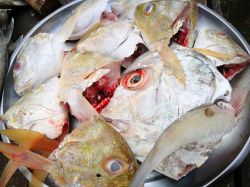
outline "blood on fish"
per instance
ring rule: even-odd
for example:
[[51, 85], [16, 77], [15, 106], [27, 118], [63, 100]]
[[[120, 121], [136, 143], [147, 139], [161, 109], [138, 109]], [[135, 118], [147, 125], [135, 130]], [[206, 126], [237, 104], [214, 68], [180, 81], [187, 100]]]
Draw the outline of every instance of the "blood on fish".
[[224, 77], [228, 79], [232, 78], [236, 75], [242, 71], [248, 66], [248, 62], [244, 62], [246, 63], [237, 64], [233, 64], [225, 65], [221, 66], [218, 68], [221, 73], [222, 73]]
[[17, 70], [16, 71], [20, 69], [21, 67], [21, 63], [17, 62], [16, 62], [13, 68], [15, 69], [13, 70]]
[[117, 14], [116, 14], [113, 12], [104, 11], [102, 14], [101, 19], [101, 23], [112, 22], [117, 21], [118, 17], [117, 19]]
[[186, 19], [184, 23], [180, 29], [177, 34], [175, 34], [171, 40], [172, 42], [176, 42], [176, 43], [185, 47], [189, 46], [188, 45], [188, 36], [189, 32], [188, 23], [188, 19]]
[[114, 80], [110, 80], [110, 78], [106, 76], [103, 76], [100, 80], [96, 82], [91, 86], [84, 91], [83, 94], [83, 95], [98, 112], [101, 112], [102, 109], [106, 107], [110, 100], [113, 96], [115, 91], [119, 84], [119, 80], [115, 81]]

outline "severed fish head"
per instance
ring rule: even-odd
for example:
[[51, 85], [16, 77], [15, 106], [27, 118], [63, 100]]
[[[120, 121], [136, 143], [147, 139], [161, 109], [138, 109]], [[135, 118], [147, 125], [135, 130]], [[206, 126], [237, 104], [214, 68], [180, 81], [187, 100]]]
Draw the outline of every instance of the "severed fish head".
[[250, 56], [234, 41], [227, 35], [226, 34], [212, 29], [207, 29], [209, 30], [201, 30], [199, 33], [194, 45], [195, 50], [203, 54], [212, 60], [212, 61], [221, 71], [224, 76], [230, 80], [243, 70], [249, 65], [250, 61]]
[[137, 49], [137, 44], [142, 44], [144, 43], [140, 35], [140, 32], [136, 26], [132, 21], [126, 20], [121, 20], [99, 28], [95, 31], [84, 37], [78, 42], [76, 46], [76, 50], [81, 53], [86, 51], [99, 53], [107, 56], [111, 56], [113, 58], [118, 60], [122, 60], [127, 57], [131, 56]]
[[62, 61], [64, 52], [63, 49], [64, 45], [64, 41], [58, 38], [54, 34], [40, 33], [35, 36], [29, 39], [22, 49], [19, 53], [13, 70], [13, 74], [15, 82], [14, 85], [15, 90], [18, 95], [23, 95], [26, 91], [35, 87], [39, 85], [51, 77], [56, 76], [60, 74]]
[[58, 137], [62, 134], [64, 125], [69, 125], [68, 116], [68, 107], [62, 104], [59, 98], [60, 89], [59, 84], [59, 80], [56, 76], [43, 84], [30, 91], [23, 95], [23, 97], [18, 100], [14, 105], [7, 110], [1, 118], [4, 121], [8, 128], [15, 128], [26, 129], [36, 131], [41, 133], [45, 135], [49, 138], [54, 139]]
[[128, 186], [137, 169], [137, 163], [132, 152], [127, 144], [120, 134], [115, 131], [109, 124], [102, 120], [95, 117], [94, 118], [82, 124], [79, 128], [75, 129], [72, 133], [65, 137], [64, 141], [58, 146], [60, 147], [50, 155], [50, 159], [56, 163], [48, 169], [51, 175], [57, 182], [61, 186], [89, 186], [104, 187], [117, 186], [119, 187]]
[[[60, 98], [64, 103], [68, 103], [70, 107], [71, 112], [78, 120], [83, 121], [85, 120], [85, 115], [87, 117], [85, 113], [83, 95], [94, 105], [94, 103], [99, 103], [102, 105], [102, 100], [106, 101], [109, 97], [109, 92], [115, 89], [118, 85], [118, 81], [120, 77], [120, 64], [112, 58], [102, 55], [102, 54], [86, 52], [84, 53], [70, 52], [67, 56], [63, 65], [62, 70], [60, 81], [61, 93]], [[87, 92], [83, 93], [87, 88], [89, 88]], [[98, 110], [97, 104], [94, 107]]]
[[[228, 81], [221, 75], [207, 58], [189, 49], [177, 45], [172, 47], [184, 70], [186, 83], [184, 86], [173, 74], [168, 63], [164, 61], [158, 52], [147, 52], [137, 59], [124, 73], [121, 78], [121, 83], [116, 90], [109, 104], [103, 109], [101, 113], [126, 140], [137, 157], [144, 158], [153, 146], [155, 141], [166, 128], [174, 121], [188, 111], [201, 105], [214, 103], [217, 100], [223, 100], [230, 101], [231, 87]], [[171, 172], [166, 174], [171, 177], [174, 175]]]
[[141, 4], [137, 6], [134, 15], [136, 23], [140, 29], [142, 33], [143, 38], [148, 46], [155, 44], [160, 41], [164, 41], [168, 45], [172, 36], [176, 34], [188, 16], [188, 7], [189, 3], [185, 1], [155, 0], [157, 1], [151, 1]]

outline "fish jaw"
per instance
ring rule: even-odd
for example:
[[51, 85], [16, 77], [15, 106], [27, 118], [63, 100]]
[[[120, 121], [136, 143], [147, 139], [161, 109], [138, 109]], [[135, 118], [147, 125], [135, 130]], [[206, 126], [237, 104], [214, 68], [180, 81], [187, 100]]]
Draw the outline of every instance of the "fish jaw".
[[[209, 30], [203, 30], [199, 31], [194, 47], [196, 49], [201, 53], [210, 58], [215, 65], [224, 69], [223, 67], [225, 67], [225, 71], [224, 75], [230, 80], [247, 67], [250, 61], [250, 56], [235, 42], [228, 36], [224, 33], [222, 33], [212, 29], [207, 29]], [[229, 72], [230, 69], [235, 72]]]
[[[128, 186], [129, 183], [138, 167], [132, 152], [122, 137], [111, 127], [104, 121], [94, 117], [80, 126], [67, 136], [59, 146], [60, 147], [50, 155], [50, 159], [57, 163], [49, 169], [49, 171], [53, 178], [57, 181], [60, 186], [74, 185], [87, 186], [102, 186], [106, 187], [111, 186]], [[114, 161], [118, 161], [121, 165], [121, 171], [113, 174], [110, 170], [109, 165]]]
[[59, 79], [56, 77], [49, 80], [45, 83], [35, 89], [28, 92], [20, 99], [9, 109], [5, 113], [1, 118], [4, 121], [8, 128], [17, 128], [33, 130], [45, 134], [49, 138], [54, 139], [60, 136], [63, 130], [63, 126], [69, 123], [68, 118], [68, 108], [60, 102], [59, 97], [59, 91], [60, 93], [59, 84]]
[[[187, 16], [188, 8], [188, 2], [183, 1], [183, 2], [176, 1], [174, 2], [160, 0], [158, 1], [148, 2], [138, 5], [134, 14], [136, 23], [140, 29], [142, 33], [143, 38], [145, 42], [149, 48], [153, 49], [155, 44], [162, 41], [168, 45], [172, 36], [176, 34], [184, 22]], [[151, 5], [151, 12], [145, 14], [145, 10]]]
[[[149, 80], [142, 88], [133, 90], [127, 89], [122, 82], [116, 90], [109, 104], [101, 111], [101, 115], [110, 122], [115, 129], [125, 138], [134, 153], [138, 157], [146, 157], [148, 153], [153, 146], [155, 141], [168, 126], [179, 117], [183, 115], [188, 111], [199, 106], [213, 103], [219, 99], [229, 101], [231, 96], [231, 87], [228, 81], [218, 72], [209, 59], [187, 48], [176, 45], [171, 47], [180, 61], [185, 73], [186, 81], [186, 88], [173, 76], [170, 76], [166, 70], [158, 52], [147, 52], [140, 57], [131, 65], [127, 69], [122, 76], [121, 83], [126, 75], [139, 69], [146, 71], [151, 71]], [[173, 178], [177, 178], [177, 174], [164, 170], [164, 174]], [[198, 165], [206, 159], [199, 155], [198, 161], [196, 160]], [[191, 155], [194, 153], [188, 153]], [[181, 170], [182, 168], [177, 168]]]
[[13, 74], [15, 82], [14, 85], [15, 90], [18, 95], [23, 95], [26, 91], [35, 87], [39, 85], [51, 77], [59, 75], [61, 71], [61, 69], [63, 54], [64, 41], [58, 40], [57, 39], [54, 34], [40, 33], [35, 36], [29, 39], [17, 56], [16, 64], [14, 65]]
[[132, 22], [128, 20], [118, 21], [102, 27], [91, 33], [87, 38], [82, 38], [84, 39], [80, 40], [76, 46], [76, 50], [81, 53], [86, 51], [100, 53], [107, 56], [110, 56], [118, 60], [123, 60], [123, 59], [132, 55], [136, 49], [136, 45], [139, 43], [143, 43], [143, 41], [140, 36], [140, 32]]

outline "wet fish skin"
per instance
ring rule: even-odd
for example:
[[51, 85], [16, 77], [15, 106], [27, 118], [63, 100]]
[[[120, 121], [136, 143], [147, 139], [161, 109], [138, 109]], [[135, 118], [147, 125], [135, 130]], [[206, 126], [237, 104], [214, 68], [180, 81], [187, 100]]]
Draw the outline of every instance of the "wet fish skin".
[[150, 152], [146, 159], [142, 164], [132, 181], [130, 187], [134, 187], [143, 186], [144, 180], [148, 175], [163, 159], [167, 157], [172, 153], [184, 146], [195, 144], [199, 146], [206, 146], [208, 145], [214, 148], [221, 140], [224, 135], [230, 133], [236, 125], [235, 111], [231, 105], [225, 107], [223, 103], [220, 103], [220, 105], [216, 105], [207, 106], [192, 110], [177, 120], [173, 123], [164, 131], [156, 142], [154, 147]]
[[76, 49], [78, 52], [83, 53], [84, 51], [100, 53], [107, 56], [111, 56], [113, 58], [121, 61], [122, 60], [127, 57], [131, 56], [136, 50], [138, 42], [139, 43], [144, 43], [141, 37], [140, 36], [140, 32], [136, 26], [135, 24], [128, 20], [121, 20], [123, 21], [118, 21], [105, 26], [99, 28], [95, 31], [90, 34], [87, 38], [82, 38], [76, 45]]
[[0, 117], [5, 123], [8, 128], [16, 128], [27, 129], [39, 132], [45, 135], [49, 138], [54, 139], [60, 136], [63, 132], [63, 126], [69, 124], [68, 113], [68, 108], [62, 104], [59, 98], [60, 89], [59, 80], [56, 76], [43, 84], [33, 89], [25, 94], [12, 106]]
[[[60, 143], [58, 148], [46, 159], [32, 152], [22, 149], [22, 147], [3, 143], [0, 143], [0, 151], [11, 160], [19, 163], [23, 166], [33, 169], [37, 169], [47, 171], [56, 184], [63, 187], [74, 186], [84, 186], [107, 187], [115, 186], [120, 187], [128, 186], [133, 176], [138, 168], [137, 162], [132, 152], [126, 142], [108, 123], [96, 116], [83, 123], [79, 127], [75, 129]], [[26, 133], [28, 137], [29, 132]]]
[[10, 19], [12, 20], [9, 22], [8, 15], [9, 10], [6, 10], [0, 9], [0, 26], [1, 24], [0, 33], [0, 46], [1, 44], [0, 51], [0, 91], [0, 96], [1, 96], [5, 78], [8, 66], [8, 48], [12, 34], [14, 26], [14, 19]]
[[[63, 180], [60, 182], [66, 181], [68, 185], [73, 184], [81, 186], [94, 186], [98, 187], [121, 186], [128, 186], [129, 182], [137, 169], [137, 163], [132, 152], [122, 137], [108, 124], [102, 120], [94, 117], [94, 119], [87, 121], [65, 138], [63, 142], [59, 146], [59, 147], [49, 158], [57, 164], [48, 169], [50, 173], [55, 179], [60, 180], [59, 176], [63, 176]], [[112, 162], [120, 165], [121, 169], [119, 172], [115, 173], [110, 171]], [[62, 182], [60, 185], [65, 186]], [[61, 170], [62, 165], [64, 169]]]
[[189, 3], [185, 1], [155, 0], [157, 1], [148, 2], [141, 4], [137, 6], [134, 15], [136, 23], [140, 29], [142, 33], [143, 38], [150, 49], [151, 47], [158, 42], [162, 41], [167, 45], [169, 44], [170, 40], [174, 34], [176, 34], [182, 25], [186, 17], [188, 17], [187, 11]]
[[[163, 62], [158, 52], [147, 52], [140, 57], [130, 66], [127, 69], [122, 76], [121, 83], [116, 90], [108, 105], [102, 110], [101, 115], [108, 120], [117, 131], [121, 133], [126, 140], [137, 157], [142, 161], [153, 146], [155, 141], [168, 126], [179, 117], [188, 111], [201, 105], [214, 103], [218, 99], [230, 101], [231, 87], [228, 81], [221, 75], [207, 58], [202, 55], [195, 52], [190, 49], [181, 47], [176, 45], [172, 47], [184, 70], [186, 80], [186, 88], [173, 76], [169, 73], [170, 69], [168, 69], [167, 63]], [[176, 179], [183, 168], [177, 165], [173, 168], [176, 172], [172, 173], [172, 171], [157, 168], [157, 170], [172, 178]], [[178, 159], [184, 160], [187, 154], [193, 154], [191, 152], [178, 156]], [[198, 153], [199, 160], [206, 160], [203, 155]], [[133, 83], [134, 80], [137, 82], [133, 88]], [[193, 162], [200, 165], [194, 158]], [[130, 79], [134, 76], [137, 79]], [[137, 78], [141, 75], [141, 80]], [[133, 80], [131, 84], [129, 80]]]

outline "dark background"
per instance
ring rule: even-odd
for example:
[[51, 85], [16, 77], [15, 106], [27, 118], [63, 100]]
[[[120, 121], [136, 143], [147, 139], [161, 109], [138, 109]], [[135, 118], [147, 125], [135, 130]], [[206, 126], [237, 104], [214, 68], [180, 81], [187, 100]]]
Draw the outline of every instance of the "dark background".
[[[216, 11], [222, 15], [234, 25], [241, 33], [247, 40], [250, 44], [250, 0], [208, 0], [208, 6]], [[26, 6], [27, 7], [17, 7], [13, 8], [12, 14], [15, 19], [15, 27], [12, 40], [15, 41], [20, 35], [24, 35], [40, 20], [47, 14], [40, 15], [30, 7]], [[209, 187], [250, 187], [250, 154], [246, 159], [235, 171], [224, 176], [219, 179]], [[11, 181], [9, 182], [8, 187], [23, 187], [27, 186], [27, 182], [20, 172], [16, 172]], [[65, 4], [73, 0], [60, 0], [60, 2], [54, 4], [52, 8], [51, 7], [45, 12], [50, 12], [54, 9], [59, 8], [60, 4]], [[0, 153], [0, 171], [2, 171], [5, 166], [7, 159]], [[49, 0], [52, 1], [57, 1], [55, 0]]]

